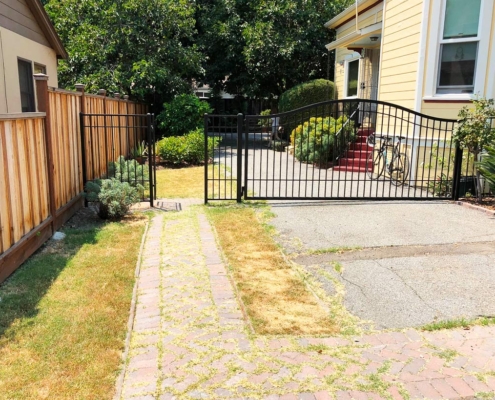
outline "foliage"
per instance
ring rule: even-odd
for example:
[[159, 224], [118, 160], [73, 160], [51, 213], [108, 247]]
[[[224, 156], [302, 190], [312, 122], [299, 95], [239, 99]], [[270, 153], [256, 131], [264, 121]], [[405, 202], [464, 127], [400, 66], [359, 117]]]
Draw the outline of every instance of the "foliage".
[[126, 215], [132, 205], [140, 200], [140, 192], [145, 189], [140, 185], [132, 186], [127, 182], [122, 182], [116, 179], [108, 179], [91, 181], [86, 184], [86, 195], [88, 200], [98, 202], [98, 215], [103, 219], [119, 219]]
[[487, 145], [485, 149], [487, 153], [482, 156], [481, 162], [479, 162], [478, 167], [481, 174], [489, 183], [492, 191], [495, 192], [495, 146], [491, 147]]
[[178, 96], [177, 96], [169, 103], [165, 103], [162, 111], [157, 118], [159, 126], [166, 135], [167, 136], [180, 136], [203, 126], [204, 122], [204, 114], [213, 112], [208, 103], [200, 100], [197, 96], [188, 94], [183, 94]]
[[[201, 129], [196, 129], [183, 136], [174, 136], [164, 138], [158, 142], [158, 153], [165, 162], [178, 165], [182, 164], [197, 165], [204, 163], [205, 152], [204, 148], [205, 144], [205, 139], [204, 134]], [[214, 148], [218, 145], [219, 139], [217, 138], [208, 138], [208, 151], [209, 157], [212, 157]]]
[[[477, 98], [473, 101], [474, 109], [470, 109], [466, 106], [461, 109], [458, 114], [459, 120], [458, 125], [454, 131], [453, 140], [455, 144], [467, 149], [471, 152], [477, 161], [479, 153], [486, 147], [495, 142], [495, 130], [492, 126], [490, 118], [494, 118], [495, 114], [494, 99]], [[476, 164], [477, 188], [478, 201], [482, 202], [482, 189], [481, 185], [480, 172], [478, 168], [478, 164]]]
[[120, 0], [115, 2], [98, 0], [46, 0], [46, 9], [69, 54], [68, 61], [61, 60], [59, 68], [59, 86], [69, 88], [78, 82], [86, 84], [86, 91], [93, 92], [102, 87], [110, 92], [119, 92], [145, 102], [160, 105], [171, 99], [177, 94], [191, 92], [191, 80], [201, 75], [204, 54], [196, 44], [195, 14], [196, 4], [187, 0]]
[[131, 151], [131, 154], [130, 154], [132, 158], [142, 157], [147, 155], [147, 149], [145, 141], [141, 141], [143, 142], [137, 144]]
[[108, 166], [108, 178], [114, 178], [122, 182], [128, 182], [131, 186], [138, 187], [136, 186], [146, 187], [149, 183], [149, 169], [144, 165], [140, 165], [135, 159], [126, 160], [124, 156], [119, 156], [116, 162], [110, 162]]
[[[263, 118], [258, 121], [258, 125], [265, 128], [270, 127], [271, 127], [271, 118]], [[266, 109], [266, 110], [261, 111], [260, 115], [263, 117], [267, 117], [272, 114], [271, 110], [270, 109]]]
[[334, 83], [324, 79], [315, 80], [303, 83], [292, 88], [282, 94], [279, 101], [279, 108], [280, 112], [286, 112], [309, 105], [333, 99], [334, 95]]
[[334, 160], [335, 156], [339, 156], [346, 147], [349, 142], [355, 140], [354, 126], [353, 122], [343, 115], [338, 120], [330, 117], [322, 118], [317, 118], [313, 117], [303, 123], [293, 130], [291, 134], [291, 142], [294, 146], [294, 152], [295, 156], [299, 161], [304, 162], [318, 164], [324, 164]]
[[199, 4], [197, 18], [198, 22], [199, 40], [203, 47], [207, 56], [205, 67], [205, 80], [218, 94], [221, 90], [251, 98], [265, 98], [272, 99], [298, 84], [309, 80], [327, 77], [327, 67], [330, 67], [330, 76], [333, 76], [333, 53], [326, 52], [325, 45], [334, 39], [334, 32], [324, 28], [324, 24], [351, 4], [353, 0], [335, 0], [331, 2], [320, 0], [266, 0], [261, 2], [238, 0], [201, 0]]

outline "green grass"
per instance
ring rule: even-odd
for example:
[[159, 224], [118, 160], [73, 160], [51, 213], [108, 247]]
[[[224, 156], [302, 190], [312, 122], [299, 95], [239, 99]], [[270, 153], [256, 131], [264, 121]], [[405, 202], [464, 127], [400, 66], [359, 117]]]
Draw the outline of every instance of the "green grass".
[[354, 251], [363, 249], [362, 248], [358, 246], [354, 247], [349, 247], [343, 246], [345, 247], [334, 247], [322, 249], [313, 249], [308, 251], [307, 254], [312, 255], [333, 254], [340, 254], [346, 252]]
[[129, 216], [121, 222], [93, 225], [65, 230], [67, 237], [59, 242], [51, 242], [30, 258], [19, 270], [0, 286], [0, 399], [111, 399], [114, 392], [116, 378], [120, 366], [134, 281], [134, 272], [146, 218], [142, 216]]
[[426, 331], [435, 331], [444, 329], [467, 328], [471, 326], [479, 325], [484, 326], [495, 325], [495, 317], [480, 317], [480, 318], [468, 320], [463, 318], [437, 322], [425, 325], [421, 328]]
[[[204, 198], [204, 165], [198, 167], [176, 168], [167, 168], [156, 171], [157, 185], [157, 198]], [[226, 173], [229, 174], [229, 169], [222, 165], [209, 165], [209, 173], [210, 181], [208, 189], [210, 197], [214, 196], [216, 198], [229, 196], [235, 199], [236, 195], [236, 184], [230, 180], [230, 176], [226, 181]], [[211, 177], [220, 178], [220, 180], [211, 181]]]

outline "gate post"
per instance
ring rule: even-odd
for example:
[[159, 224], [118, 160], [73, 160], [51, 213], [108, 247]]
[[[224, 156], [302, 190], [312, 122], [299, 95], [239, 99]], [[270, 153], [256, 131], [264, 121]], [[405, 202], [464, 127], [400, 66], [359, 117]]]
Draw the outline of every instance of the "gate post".
[[240, 112], [237, 116], [237, 184], [237, 203], [241, 203], [243, 191], [242, 190], [242, 156], [243, 134], [243, 114]]
[[154, 206], [154, 193], [153, 195], [154, 190], [153, 173], [152, 150], [152, 146], [155, 146], [152, 143], [152, 114], [148, 113], [147, 116], [147, 133], [148, 153], [148, 157], [149, 179], [150, 202], [150, 207], [153, 208]]
[[460, 186], [461, 173], [462, 167], [462, 163], [463, 151], [458, 144], [456, 145], [455, 160], [453, 175], [452, 195], [452, 199], [456, 201], [459, 200]]
[[204, 115], [204, 140], [205, 138], [204, 147], [204, 166], [205, 164], [204, 171], [204, 204], [208, 204], [208, 165], [209, 161], [208, 142], [208, 115], [206, 112]]

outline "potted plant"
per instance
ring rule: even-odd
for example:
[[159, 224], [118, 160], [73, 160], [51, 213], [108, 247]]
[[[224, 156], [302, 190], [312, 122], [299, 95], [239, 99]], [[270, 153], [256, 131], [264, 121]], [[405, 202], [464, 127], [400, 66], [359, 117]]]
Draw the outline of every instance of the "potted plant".
[[267, 117], [272, 114], [270, 109], [266, 109], [266, 110], [261, 111], [260, 115], [265, 118], [260, 118], [257, 125], [261, 126], [262, 132], [262, 133], [266, 133], [270, 131], [272, 123], [272, 119]]
[[[485, 147], [495, 142], [495, 130], [491, 124], [491, 118], [495, 117], [494, 99], [477, 98], [473, 101], [474, 109], [470, 109], [466, 106], [461, 109], [459, 113], [459, 121], [453, 136], [453, 141], [463, 149], [468, 149], [473, 156], [475, 160], [479, 160], [479, 156]], [[482, 201], [483, 188], [479, 166], [479, 163], [475, 163], [476, 183], [476, 193], [478, 202]]]
[[145, 163], [147, 156], [147, 149], [145, 141], [141, 141], [143, 142], [137, 144], [131, 151], [131, 158], [136, 160], [139, 164], [143, 165]]

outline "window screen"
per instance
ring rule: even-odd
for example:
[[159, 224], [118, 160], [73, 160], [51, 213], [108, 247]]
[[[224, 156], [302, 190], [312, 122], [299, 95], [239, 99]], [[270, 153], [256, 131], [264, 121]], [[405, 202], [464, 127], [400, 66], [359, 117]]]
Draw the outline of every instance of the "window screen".
[[443, 39], [469, 37], [476, 37], [478, 33], [480, 14], [481, 0], [446, 0], [446, 8], [444, 30]]
[[31, 63], [23, 60], [18, 60], [19, 82], [20, 86], [21, 104], [22, 112], [35, 112], [35, 104], [34, 95], [33, 80], [32, 67]]

